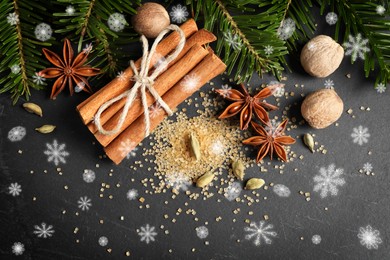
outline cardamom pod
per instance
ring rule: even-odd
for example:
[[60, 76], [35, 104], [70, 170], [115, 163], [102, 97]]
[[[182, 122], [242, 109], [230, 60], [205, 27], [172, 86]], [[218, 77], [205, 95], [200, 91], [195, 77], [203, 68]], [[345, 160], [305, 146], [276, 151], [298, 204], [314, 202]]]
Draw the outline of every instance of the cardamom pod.
[[304, 133], [303, 139], [304, 143], [309, 149], [313, 154], [314, 152], [314, 140], [312, 136], [310, 134], [306, 133], [305, 135]]
[[57, 127], [53, 125], [44, 125], [38, 128], [36, 128], [34, 129], [40, 133], [45, 134], [50, 133]]
[[32, 102], [28, 103], [24, 103], [23, 106], [27, 112], [28, 111], [29, 113], [33, 113], [40, 116], [41, 118], [43, 115], [43, 113], [41, 107], [34, 103], [30, 103]]
[[210, 183], [211, 183], [215, 176], [213, 173], [207, 173], [198, 178], [196, 182], [196, 186], [202, 188], [206, 186]]
[[241, 160], [237, 160], [232, 163], [232, 168], [234, 176], [238, 178], [239, 180], [243, 180], [245, 173], [245, 167], [242, 161]]
[[248, 190], [253, 190], [261, 188], [265, 183], [266, 182], [262, 179], [258, 178], [252, 178], [248, 180], [245, 186], [245, 189]]
[[199, 142], [194, 133], [191, 133], [190, 136], [190, 143], [192, 152], [197, 160], [199, 160], [201, 157], [200, 145]]

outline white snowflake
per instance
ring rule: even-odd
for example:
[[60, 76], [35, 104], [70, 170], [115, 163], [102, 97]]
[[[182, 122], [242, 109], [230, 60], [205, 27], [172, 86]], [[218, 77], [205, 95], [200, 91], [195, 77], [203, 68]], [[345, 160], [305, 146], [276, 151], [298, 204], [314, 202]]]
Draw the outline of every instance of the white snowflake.
[[127, 23], [123, 14], [118, 13], [114, 13], [110, 15], [107, 22], [109, 27], [112, 31], [118, 32], [122, 31]]
[[103, 247], [107, 246], [108, 242], [108, 238], [104, 236], [101, 236], [98, 240], [98, 244]]
[[338, 18], [337, 14], [333, 12], [329, 12], [326, 16], [326, 21], [329, 25], [333, 25], [337, 23]]
[[272, 55], [273, 51], [273, 46], [267, 45], [266, 47], [265, 45], [264, 51], [266, 55], [267, 56], [268, 56]]
[[353, 142], [359, 144], [359, 145], [363, 145], [363, 144], [368, 142], [368, 137], [369, 139], [370, 135], [368, 131], [368, 128], [364, 127], [360, 125], [359, 127], [355, 128], [353, 128], [353, 133], [352, 131], [351, 137], [353, 138]]
[[312, 243], [316, 245], [320, 244], [321, 240], [322, 240], [321, 236], [316, 234], [317, 235], [313, 235], [312, 238]]
[[280, 39], [285, 40], [286, 40], [292, 36], [295, 31], [296, 27], [294, 19], [288, 18], [283, 21], [282, 22], [277, 32]]
[[351, 58], [354, 63], [357, 59], [359, 57], [364, 60], [365, 58], [364, 56], [366, 52], [368, 52], [371, 50], [367, 47], [368, 41], [368, 39], [363, 39], [360, 33], [358, 33], [355, 38], [351, 35], [349, 35], [349, 41], [344, 43], [343, 45], [346, 50], [345, 55], [351, 55]]
[[190, 74], [185, 76], [183, 80], [181, 81], [180, 85], [182, 86], [182, 90], [185, 92], [190, 93], [195, 91], [198, 86], [200, 81], [200, 77], [195, 74], [196, 73], [192, 73]]
[[12, 73], [14, 74], [18, 74], [19, 73], [21, 69], [19, 65], [15, 64], [10, 67]]
[[224, 195], [229, 201], [232, 201], [239, 197], [242, 191], [242, 188], [240, 182], [233, 182], [232, 184], [228, 186]]
[[278, 129], [278, 127], [280, 124], [280, 122], [275, 120], [276, 119], [271, 119], [265, 127], [265, 130], [269, 133], [273, 135], [271, 136], [279, 136], [280, 134], [280, 129]]
[[130, 158], [136, 156], [136, 150], [137, 152], [136, 143], [132, 142], [130, 139], [126, 139], [126, 140], [121, 142], [120, 145], [119, 150], [121, 154], [124, 158], [125, 155], [128, 160]]
[[312, 42], [310, 42], [310, 44], [309, 42], [307, 46], [308, 50], [313, 51], [316, 49], [316, 44]]
[[25, 251], [24, 244], [23, 244], [19, 242], [15, 242], [12, 246], [12, 252], [16, 255], [22, 255], [24, 252]]
[[154, 69], [157, 69], [159, 67], [163, 67], [163, 70], [162, 68], [161, 73], [167, 70], [168, 68], [168, 64], [166, 58], [161, 54], [157, 52], [155, 52], [155, 53], [152, 58], [153, 58], [153, 61], [156, 61], [154, 65], [153, 64]]
[[135, 200], [138, 196], [138, 191], [135, 189], [131, 189], [127, 192], [126, 196], [128, 200]]
[[266, 85], [269, 86], [275, 87], [273, 91], [273, 95], [276, 97], [282, 97], [285, 93], [285, 87], [284, 89], [285, 84], [283, 84], [278, 81], [271, 81]]
[[157, 236], [157, 232], [155, 231], [155, 227], [151, 226], [148, 224], [145, 225], [147, 226], [142, 226], [141, 225], [140, 230], [138, 228], [137, 231], [138, 235], [142, 238], [140, 240], [141, 242], [145, 241], [147, 245], [148, 244], [155, 241], [155, 236]]
[[9, 187], [8, 186], [9, 191], [8, 193], [15, 197], [16, 196], [20, 195], [21, 191], [22, 193], [21, 185], [20, 185], [17, 183], [11, 183]]
[[384, 14], [386, 10], [382, 5], [378, 5], [377, 7], [376, 5], [376, 13], [379, 15], [384, 15]]
[[39, 23], [35, 28], [35, 32], [34, 30], [35, 36], [36, 38], [41, 41], [45, 41], [50, 39], [52, 35], [52, 29], [49, 24], [43, 23]]
[[362, 170], [366, 173], [368, 174], [372, 172], [373, 168], [372, 164], [367, 162], [367, 163], [364, 164]]
[[75, 9], [72, 5], [68, 5], [70, 6], [67, 6], [65, 11], [67, 15], [73, 15], [75, 13]]
[[201, 239], [203, 239], [207, 238], [207, 237], [209, 234], [208, 228], [205, 226], [200, 226], [196, 228], [196, 232], [197, 236]]
[[174, 172], [176, 173], [167, 174], [165, 178], [166, 178], [166, 181], [169, 186], [170, 187], [178, 191], [182, 190], [183, 191], [187, 191], [189, 186], [192, 185], [191, 179], [185, 174], [180, 172]]
[[17, 127], [13, 127], [8, 133], [8, 138], [11, 142], [15, 142], [20, 141], [25, 137], [26, 133], [26, 128], [21, 126], [15, 126]]
[[228, 96], [229, 92], [231, 89], [231, 87], [226, 84], [225, 84], [221, 87], [220, 91], [222, 91], [222, 96], [225, 98]]
[[277, 184], [273, 186], [273, 192], [279, 196], [280, 197], [288, 197], [292, 194], [291, 193], [290, 189], [286, 186], [282, 184]]
[[380, 94], [385, 92], [386, 91], [386, 87], [384, 83], [379, 83], [375, 88], [378, 94], [379, 92]]
[[173, 22], [178, 23], [182, 23], [187, 20], [187, 17], [189, 14], [187, 10], [186, 6], [183, 6], [179, 4], [175, 6], [174, 5], [171, 12], [169, 13], [171, 17]]
[[225, 147], [223, 143], [219, 140], [217, 140], [213, 141], [210, 145], [209, 148], [212, 153], [216, 155], [223, 155], [225, 151]]
[[39, 85], [43, 85], [45, 80], [46, 80], [42, 75], [40, 72], [35, 72], [35, 74], [31, 77], [33, 78], [33, 82]]
[[242, 44], [240, 38], [237, 34], [232, 34], [231, 30], [226, 33], [223, 33], [225, 41], [227, 42], [229, 46], [233, 48], [234, 50], [238, 50], [241, 49]]
[[149, 114], [150, 118], [154, 118], [158, 116], [160, 113], [162, 109], [161, 105], [159, 105], [161, 104], [157, 102], [155, 103], [149, 107]]
[[343, 169], [339, 168], [340, 169], [336, 169], [335, 164], [330, 164], [327, 169], [325, 167], [321, 167], [319, 173], [321, 173], [313, 177], [314, 182], [316, 183], [313, 190], [316, 192], [320, 192], [321, 199], [322, 198], [324, 198], [328, 196], [329, 193], [332, 196], [336, 196], [338, 193], [338, 186], [342, 186], [346, 183], [345, 182], [344, 178], [340, 177], [343, 175]]
[[7, 22], [11, 25], [15, 25], [19, 23], [19, 17], [15, 12], [13, 13], [9, 13], [7, 16]]
[[329, 79], [325, 80], [325, 81], [324, 85], [326, 89], [333, 89], [334, 85], [334, 84], [333, 80]]
[[65, 149], [66, 145], [64, 144], [58, 144], [57, 140], [54, 139], [52, 144], [46, 143], [47, 150], [43, 152], [45, 153], [44, 154], [48, 156], [47, 162], [52, 162], [57, 166], [61, 163], [65, 164], [66, 162], [65, 157], [69, 156], [69, 154]]
[[74, 91], [77, 93], [81, 92], [85, 87], [85, 83], [83, 82], [78, 82], [76, 86], [74, 87]]
[[258, 225], [255, 223], [250, 223], [250, 225], [251, 226], [243, 228], [245, 229], [243, 230], [249, 234], [245, 235], [245, 239], [249, 240], [254, 239], [254, 243], [256, 246], [260, 246], [262, 242], [263, 239], [266, 244], [271, 244], [272, 242], [271, 237], [276, 237], [277, 233], [273, 230], [272, 232], [273, 226], [272, 224], [268, 224], [266, 225], [265, 221], [260, 221]]
[[123, 71], [119, 72], [118, 71], [117, 77], [119, 80], [120, 81], [125, 81], [126, 79], [126, 77]]
[[367, 225], [365, 228], [360, 226], [358, 235], [357, 235], [360, 240], [361, 245], [365, 246], [368, 249], [378, 249], [378, 245], [382, 243], [382, 240], [380, 236], [380, 232], [379, 231], [372, 228], [371, 225]]
[[87, 183], [91, 183], [95, 180], [96, 176], [96, 175], [94, 171], [90, 169], [85, 169], [83, 173], [83, 180]]
[[36, 237], [40, 237], [46, 238], [51, 237], [55, 231], [54, 232], [53, 227], [52, 225], [48, 225], [47, 227], [46, 223], [41, 223], [41, 225], [40, 226], [36, 225], [34, 226], [35, 230], [32, 232], [38, 236]]
[[83, 53], [84, 52], [88, 54], [92, 51], [93, 46], [92, 43], [88, 43], [88, 45], [87, 43], [83, 49]]
[[82, 211], [87, 211], [92, 206], [91, 199], [90, 199], [86, 196], [82, 197], [81, 196], [79, 200], [78, 201], [78, 207], [82, 209]]

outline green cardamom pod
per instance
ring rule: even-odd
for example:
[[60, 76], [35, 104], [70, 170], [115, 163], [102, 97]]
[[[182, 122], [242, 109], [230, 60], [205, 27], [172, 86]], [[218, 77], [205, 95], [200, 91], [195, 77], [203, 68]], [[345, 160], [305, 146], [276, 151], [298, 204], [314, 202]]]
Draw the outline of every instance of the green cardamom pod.
[[202, 188], [206, 186], [210, 183], [211, 183], [215, 176], [213, 173], [207, 173], [198, 178], [196, 182], [196, 186]]
[[237, 160], [232, 163], [232, 168], [234, 176], [238, 178], [239, 180], [243, 180], [245, 173], [245, 167], [242, 161], [241, 160]]
[[248, 180], [245, 186], [245, 189], [248, 190], [253, 190], [261, 188], [265, 183], [266, 182], [262, 179], [258, 178], [252, 178]]
[[196, 159], [197, 160], [199, 160], [201, 157], [200, 145], [199, 142], [194, 133], [191, 133], [190, 136], [190, 144], [192, 152]]
[[32, 102], [28, 103], [24, 103], [23, 106], [27, 112], [28, 111], [29, 113], [33, 113], [40, 116], [41, 118], [43, 115], [43, 113], [41, 107], [34, 103], [30, 103]]
[[307, 133], [305, 135], [304, 133], [303, 139], [304, 143], [309, 149], [313, 154], [314, 152], [314, 140], [312, 136], [313, 135], [311, 135]]
[[53, 132], [56, 127], [57, 126], [51, 125], [44, 125], [38, 128], [36, 128], [34, 129], [40, 133], [45, 134]]

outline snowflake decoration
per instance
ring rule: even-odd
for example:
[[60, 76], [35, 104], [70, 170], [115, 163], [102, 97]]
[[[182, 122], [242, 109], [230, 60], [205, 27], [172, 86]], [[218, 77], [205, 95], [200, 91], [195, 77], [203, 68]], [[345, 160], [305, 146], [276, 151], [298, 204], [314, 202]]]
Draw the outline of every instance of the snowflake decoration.
[[203, 239], [207, 238], [207, 237], [209, 234], [208, 228], [205, 226], [201, 226], [196, 228], [196, 232], [197, 236], [201, 239]]
[[384, 15], [384, 14], [386, 10], [382, 5], [378, 5], [377, 7], [376, 5], [376, 13], [379, 15]]
[[9, 187], [8, 186], [9, 191], [8, 193], [15, 197], [16, 196], [20, 195], [21, 191], [22, 193], [21, 185], [20, 185], [17, 183], [11, 183]]
[[127, 192], [126, 196], [128, 200], [135, 200], [138, 196], [138, 191], [135, 189], [131, 189]]
[[363, 171], [364, 172], [368, 174], [370, 174], [372, 172], [373, 168], [372, 164], [367, 162], [367, 163], [364, 164], [362, 169]]
[[169, 186], [178, 191], [182, 190], [183, 191], [187, 191], [189, 186], [192, 185], [191, 179], [185, 174], [180, 172], [176, 172], [178, 173], [173, 173], [166, 175], [166, 181]]
[[72, 5], [68, 5], [70, 6], [67, 6], [65, 11], [67, 15], [71, 15], [70, 16], [74, 14], [75, 13], [75, 9]]
[[9, 13], [7, 16], [7, 22], [11, 25], [15, 25], [19, 23], [19, 17], [15, 12], [13, 13]]
[[125, 81], [126, 79], [126, 77], [123, 71], [119, 72], [118, 71], [117, 77], [119, 80], [120, 81]]
[[316, 245], [320, 244], [320, 243], [322, 239], [320, 235], [313, 235], [312, 238], [312, 243]]
[[17, 127], [13, 127], [8, 133], [8, 138], [11, 142], [15, 142], [20, 141], [25, 137], [26, 133], [26, 128], [21, 126], [15, 126]]
[[379, 93], [381, 94], [385, 92], [386, 88], [385, 84], [383, 83], [379, 83], [375, 88], [378, 94]]
[[78, 207], [82, 209], [82, 211], [88, 211], [91, 206], [92, 206], [91, 199], [90, 199], [86, 196], [82, 197], [81, 196], [79, 200], [78, 201]]
[[198, 86], [200, 81], [200, 77], [195, 74], [196, 73], [192, 73], [190, 74], [185, 76], [183, 80], [181, 81], [180, 85], [182, 86], [182, 90], [185, 92], [190, 93], [195, 91]]
[[157, 102], [155, 103], [149, 107], [149, 114], [150, 118], [154, 118], [158, 116], [159, 115], [162, 108], [160, 104], [160, 103]]
[[74, 87], [74, 91], [77, 93], [81, 92], [84, 88], [85, 87], [85, 83], [83, 82], [78, 82], [76, 86]]
[[52, 35], [52, 31], [51, 26], [45, 23], [39, 23], [35, 28], [35, 32], [34, 30], [35, 36], [36, 38], [41, 41], [46, 41], [50, 39]]
[[282, 97], [285, 93], [285, 87], [284, 89], [285, 84], [283, 84], [278, 81], [272, 81], [268, 83], [267, 86], [272, 86], [276, 87], [273, 92], [273, 95], [276, 97]]
[[141, 237], [140, 240], [141, 242], [145, 241], [147, 245], [148, 244], [155, 241], [155, 236], [157, 236], [157, 232], [155, 231], [155, 227], [149, 225], [149, 224], [145, 224], [147, 225], [145, 226], [140, 227], [140, 231], [138, 228], [137, 231], [138, 235]]
[[249, 240], [254, 239], [254, 243], [256, 246], [260, 246], [262, 242], [263, 239], [266, 244], [271, 244], [272, 242], [271, 237], [276, 237], [277, 233], [274, 231], [272, 231], [273, 227], [272, 223], [267, 225], [266, 226], [265, 221], [260, 221], [258, 225], [255, 223], [250, 223], [250, 225], [251, 226], [243, 228], [245, 229], [243, 230], [249, 234], [245, 235], [245, 239]]
[[112, 31], [118, 32], [122, 31], [127, 23], [123, 14], [118, 13], [114, 13], [110, 15], [107, 22], [109, 27]]
[[91, 183], [95, 180], [96, 176], [96, 175], [94, 171], [90, 169], [85, 169], [83, 173], [83, 180], [87, 183]]
[[152, 58], [154, 59], [152, 60], [156, 60], [155, 64], [153, 65], [154, 69], [158, 69], [156, 68], [162, 67], [161, 73], [167, 70], [168, 68], [168, 64], [165, 57], [161, 54], [157, 52], [156, 51]]
[[279, 136], [280, 134], [280, 132], [279, 131], [275, 131], [277, 130], [279, 125], [280, 125], [280, 122], [275, 120], [276, 119], [271, 119], [273, 120], [270, 120], [268, 124], [265, 126], [265, 130], [273, 136], [276, 137], [274, 136]]
[[12, 246], [12, 252], [16, 255], [22, 255], [24, 252], [25, 251], [24, 244], [23, 244], [19, 242], [15, 242]]
[[44, 154], [48, 156], [47, 162], [52, 162], [57, 166], [61, 163], [65, 164], [66, 162], [65, 157], [69, 156], [69, 154], [65, 149], [66, 144], [58, 144], [57, 140], [54, 140], [52, 144], [46, 143], [47, 150], [43, 152], [45, 153]]
[[368, 142], [368, 137], [369, 139], [370, 135], [368, 131], [368, 128], [364, 127], [360, 125], [359, 127], [355, 128], [353, 128], [353, 133], [352, 131], [351, 137], [353, 138], [353, 142], [358, 144], [359, 145], [363, 145], [363, 144]]
[[273, 186], [273, 192], [280, 197], [288, 197], [292, 194], [291, 193], [290, 189], [286, 186], [282, 184], [277, 184]]
[[104, 236], [101, 236], [98, 240], [98, 244], [103, 247], [107, 246], [108, 242], [108, 238]]
[[35, 72], [35, 74], [31, 77], [33, 78], [33, 82], [38, 85], [43, 85], [45, 80], [46, 80], [43, 76], [42, 78], [42, 74], [39, 72]]
[[136, 147], [136, 143], [132, 142], [130, 139], [126, 139], [126, 140], [121, 142], [119, 149], [119, 150], [124, 158], [125, 155], [128, 160], [131, 156], [132, 157], [136, 156], [136, 151], [137, 151]]
[[368, 52], [371, 50], [367, 47], [368, 41], [368, 39], [363, 39], [360, 33], [358, 33], [355, 38], [351, 35], [349, 35], [349, 41], [343, 44], [343, 45], [346, 50], [345, 55], [351, 55], [352, 62], [356, 61], [358, 57], [364, 60], [365, 58], [364, 56], [366, 52]]
[[314, 51], [316, 48], [316, 44], [312, 42], [308, 43], [307, 47], [309, 51]]
[[175, 6], [174, 5], [171, 12], [169, 13], [171, 17], [173, 22], [178, 23], [182, 23], [187, 20], [187, 17], [189, 14], [186, 7], [179, 4]]
[[32, 232], [38, 236], [36, 237], [43, 238], [47, 238], [52, 236], [55, 231], [54, 232], [53, 227], [52, 225], [48, 225], [47, 227], [46, 223], [41, 223], [41, 226], [36, 225], [34, 226], [35, 230]]
[[286, 40], [292, 36], [295, 31], [296, 27], [294, 20], [290, 18], [288, 18], [283, 21], [282, 22], [277, 32], [280, 39], [282, 40]]
[[231, 89], [231, 87], [226, 84], [222, 85], [222, 86], [220, 90], [222, 91], [222, 95], [225, 99], [229, 93], [229, 92]]
[[324, 85], [326, 89], [333, 89], [334, 85], [334, 84], [333, 80], [328, 79], [327, 81], [326, 79]]
[[88, 45], [87, 43], [83, 49], [83, 52], [86, 52], [88, 55], [92, 50], [93, 46], [92, 43], [88, 43]]
[[10, 67], [12, 73], [14, 74], [18, 74], [19, 73], [21, 69], [19, 65], [15, 64]]
[[226, 32], [228, 33], [223, 33], [225, 41], [227, 42], [229, 46], [233, 48], [234, 50], [238, 50], [241, 49], [242, 44], [240, 38], [237, 34], [232, 34], [231, 31]]
[[361, 245], [366, 247], [368, 249], [378, 249], [378, 245], [382, 243], [382, 239], [380, 237], [380, 233], [379, 231], [374, 229], [369, 225], [364, 228], [365, 227], [361, 227], [360, 226], [358, 235], [357, 235], [360, 240]]
[[314, 182], [316, 183], [313, 190], [316, 192], [320, 192], [321, 199], [322, 198], [324, 198], [328, 196], [328, 194], [335, 196], [338, 194], [338, 186], [342, 186], [345, 184], [345, 180], [340, 176], [343, 175], [343, 169], [340, 168], [338, 169], [335, 168], [335, 164], [330, 164], [327, 169], [325, 167], [321, 167], [319, 172], [320, 174], [313, 177]]
[[233, 182], [232, 184], [228, 186], [226, 191], [224, 195], [227, 200], [232, 201], [239, 197], [242, 191], [242, 188], [240, 183], [238, 182]]
[[325, 19], [326, 17], [326, 21], [329, 25], [333, 25], [337, 23], [338, 18], [337, 14], [333, 12], [329, 12], [326, 16]]
[[266, 55], [267, 56], [268, 56], [272, 55], [273, 51], [273, 46], [267, 45], [266, 47], [265, 45], [264, 51]]
[[210, 144], [209, 149], [211, 152], [212, 153], [216, 155], [223, 155], [225, 151], [225, 147], [223, 143], [219, 140], [216, 140]]

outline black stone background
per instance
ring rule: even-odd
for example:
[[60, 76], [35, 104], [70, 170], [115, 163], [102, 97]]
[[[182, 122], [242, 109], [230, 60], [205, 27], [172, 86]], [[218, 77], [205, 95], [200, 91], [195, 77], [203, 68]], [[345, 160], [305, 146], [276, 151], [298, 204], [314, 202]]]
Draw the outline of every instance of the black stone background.
[[[212, 199], [191, 201], [189, 207], [197, 211], [198, 223], [186, 213], [176, 217], [177, 223], [169, 222], [179, 207], [186, 209], [184, 204], [189, 199], [182, 193], [173, 201], [170, 193], [154, 195], [145, 194], [139, 180], [152, 177], [144, 168], [134, 173], [128, 167], [134, 161], [140, 159], [141, 153], [116, 167], [107, 159], [101, 160], [97, 157], [104, 152], [98, 145], [92, 145], [94, 138], [81, 122], [74, 108], [88, 96], [80, 93], [70, 98], [67, 89], [54, 101], [48, 99], [49, 91], [34, 92], [31, 101], [40, 104], [44, 111], [43, 118], [26, 113], [21, 107], [22, 99], [13, 107], [8, 95], [0, 95], [0, 254], [2, 259], [115, 259], [125, 258], [125, 252], [130, 250], [132, 259], [372, 259], [390, 259], [389, 196], [389, 128], [390, 114], [389, 91], [379, 95], [373, 88], [373, 78], [365, 79], [361, 61], [351, 66], [349, 56], [345, 58], [339, 69], [326, 79], [332, 79], [335, 84], [335, 89], [344, 102], [345, 110], [352, 107], [356, 119], [344, 112], [337, 127], [333, 126], [323, 130], [314, 130], [305, 125], [288, 133], [294, 136], [301, 135], [307, 132], [316, 133], [316, 139], [327, 148], [328, 154], [310, 154], [299, 139], [292, 149], [298, 154], [303, 154], [306, 158], [286, 164], [283, 176], [270, 166], [268, 173], [259, 174], [257, 168], [249, 169], [246, 177], [263, 177], [267, 183], [280, 183], [289, 187], [292, 193], [289, 198], [280, 198], [270, 190], [260, 192], [269, 198], [251, 207], [226, 200], [222, 195], [217, 194]], [[320, 169], [333, 163], [344, 170], [345, 185], [340, 188], [338, 196], [321, 199], [318, 193], [313, 192], [313, 177]], [[264, 214], [268, 214], [277, 234], [271, 245], [254, 246], [252, 242], [244, 239], [245, 218], [258, 222]], [[297, 59], [293, 57], [291, 61], [293, 72], [287, 74], [286, 91], [296, 91], [293, 84], [305, 84], [304, 93], [322, 88], [325, 80], [312, 77], [303, 72]], [[59, 165], [64, 175], [58, 175], [55, 164], [48, 163], [43, 151], [54, 139], [66, 144], [66, 150], [71, 153], [67, 158], [67, 163]], [[360, 244], [357, 235], [360, 228], [368, 225], [379, 230], [382, 242], [377, 250], [369, 250]], [[135, 230], [147, 223], [155, 227], [158, 234], [155, 242], [148, 244], [141, 242]], [[371, 135], [368, 143], [361, 146], [353, 143], [351, 137], [352, 129], [360, 125], [368, 127]], [[55, 232], [51, 238], [38, 238], [33, 234], [34, 226], [43, 222], [53, 225]], [[12, 143], [7, 139], [8, 131], [17, 124], [26, 127], [27, 134], [23, 141]], [[152, 208], [139, 210], [139, 202], [126, 200], [126, 192], [134, 187]], [[196, 236], [195, 228], [208, 220], [209, 246]], [[289, 116], [299, 116], [299, 106], [302, 100], [298, 94], [283, 101], [283, 104], [295, 104]], [[33, 128], [48, 123], [59, 126], [54, 133], [45, 136], [35, 132]], [[92, 199], [92, 206], [87, 212], [77, 208], [77, 201], [83, 195]], [[10, 252], [13, 242], [23, 242], [26, 250], [22, 256], [16, 257]], [[332, 34], [333, 28], [324, 23], [324, 16], [318, 16], [319, 27], [317, 34]], [[93, 169], [96, 173], [95, 182], [88, 184], [82, 180], [83, 169]], [[15, 198], [8, 194], [8, 186], [14, 182], [21, 184], [23, 192]], [[368, 176], [357, 173], [367, 161], [372, 163], [376, 176]], [[274, 78], [266, 74], [262, 80], [255, 76], [250, 83], [253, 87], [270, 81]], [[103, 198], [98, 198], [102, 182], [112, 185]], [[297, 193], [301, 190], [312, 192], [311, 201], [307, 202]], [[213, 80], [217, 88], [227, 81], [227, 76], [220, 76]], [[101, 247], [98, 243], [99, 236], [106, 236], [109, 240], [108, 247]], [[315, 233], [323, 237], [320, 245], [314, 245], [310, 239]], [[159, 226], [163, 225], [171, 232], [166, 236]], [[241, 213], [235, 216], [232, 212], [237, 207], [241, 207]], [[370, 107], [371, 112], [360, 111], [360, 106]], [[170, 215], [169, 221], [162, 217], [166, 212]], [[214, 221], [217, 216], [223, 216], [220, 222]], [[211, 85], [205, 85], [203, 91], [211, 89]], [[114, 170], [113, 177], [108, 176], [110, 169]], [[252, 217], [246, 213], [251, 210], [255, 212]], [[106, 248], [111, 248], [113, 252], [107, 253]], [[119, 189], [114, 186], [118, 183], [122, 184]], [[109, 194], [115, 197], [111, 200], [107, 198]], [[347, 72], [351, 74], [350, 80], [346, 76]], [[166, 200], [170, 201], [168, 205], [162, 204]], [[104, 224], [99, 224], [100, 219], [104, 219]], [[121, 221], [119, 216], [124, 216], [125, 220]], [[281, 164], [275, 161], [271, 165]], [[74, 233], [76, 226], [80, 230]]]

